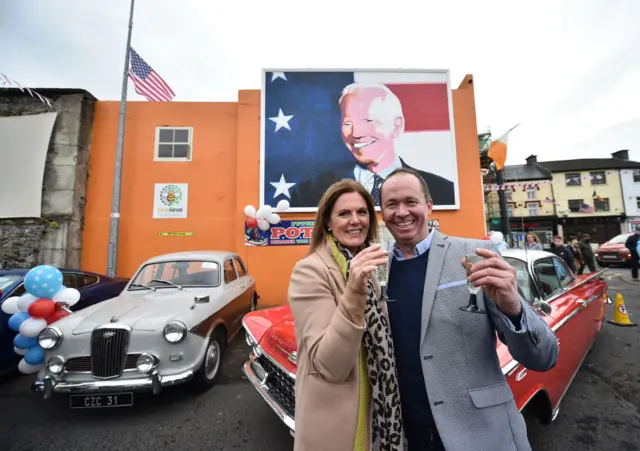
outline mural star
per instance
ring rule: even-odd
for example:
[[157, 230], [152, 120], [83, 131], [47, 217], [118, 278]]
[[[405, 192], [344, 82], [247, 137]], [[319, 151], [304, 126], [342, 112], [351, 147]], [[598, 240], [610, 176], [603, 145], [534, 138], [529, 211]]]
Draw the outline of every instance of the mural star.
[[276, 190], [273, 198], [275, 198], [281, 194], [282, 194], [291, 199], [290, 192], [289, 194], [289, 189], [293, 187], [297, 183], [286, 182], [283, 174], [281, 174], [281, 179], [277, 182], [269, 182]]
[[290, 126], [289, 125], [289, 121], [295, 116], [293, 115], [285, 115], [282, 110], [283, 109], [279, 109], [278, 116], [276, 117], [271, 117], [268, 119], [272, 121], [276, 124], [275, 131], [276, 132], [281, 128], [285, 128], [289, 130], [291, 130]]
[[288, 81], [284, 72], [273, 72], [271, 82], [273, 82], [277, 79], [280, 78], [284, 80], [284, 81]]

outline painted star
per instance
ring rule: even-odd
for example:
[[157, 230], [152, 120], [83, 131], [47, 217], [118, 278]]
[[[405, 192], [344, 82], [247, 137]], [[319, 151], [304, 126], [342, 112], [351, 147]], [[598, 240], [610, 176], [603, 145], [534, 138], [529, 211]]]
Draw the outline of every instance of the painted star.
[[284, 72], [273, 72], [271, 82], [273, 82], [277, 79], [280, 78], [284, 80], [284, 81], [288, 81]]
[[279, 182], [269, 182], [276, 190], [273, 198], [275, 198], [279, 195], [282, 194], [291, 199], [290, 192], [289, 194], [289, 189], [293, 187], [296, 183], [287, 183], [282, 173]]
[[289, 130], [291, 130], [290, 126], [289, 125], [289, 121], [295, 116], [293, 115], [285, 115], [282, 110], [283, 109], [279, 109], [278, 116], [276, 117], [271, 117], [268, 119], [272, 121], [276, 124], [275, 131], [276, 132], [281, 128], [285, 128]]

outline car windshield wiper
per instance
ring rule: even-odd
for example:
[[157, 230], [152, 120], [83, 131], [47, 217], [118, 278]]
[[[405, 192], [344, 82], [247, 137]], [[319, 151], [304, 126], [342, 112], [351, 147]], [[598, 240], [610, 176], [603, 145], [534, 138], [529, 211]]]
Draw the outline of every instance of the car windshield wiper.
[[154, 279], [150, 282], [164, 283], [172, 286], [181, 290], [183, 290], [183, 287], [172, 282], [164, 280], [156, 279]]
[[146, 289], [155, 291], [157, 290], [153, 287], [147, 286], [148, 285], [138, 284], [135, 283], [130, 285], [130, 288], [135, 287], [143, 288]]

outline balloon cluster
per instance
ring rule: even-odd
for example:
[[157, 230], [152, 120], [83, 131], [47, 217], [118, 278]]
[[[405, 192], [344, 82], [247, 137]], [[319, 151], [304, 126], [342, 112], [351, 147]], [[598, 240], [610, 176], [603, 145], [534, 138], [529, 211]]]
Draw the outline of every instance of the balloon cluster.
[[42, 265], [29, 270], [24, 279], [24, 285], [26, 293], [18, 297], [9, 297], [1, 305], [3, 311], [11, 316], [8, 322], [9, 327], [18, 333], [14, 339], [14, 351], [23, 358], [18, 365], [19, 371], [25, 374], [30, 374], [39, 371], [44, 365], [44, 351], [38, 343], [38, 334], [49, 325], [71, 313], [67, 308], [77, 303], [81, 296], [77, 289], [64, 287], [62, 274], [56, 267]]
[[252, 205], [248, 205], [244, 208], [244, 212], [248, 218], [246, 221], [248, 227], [253, 229], [257, 227], [263, 231], [268, 231], [271, 225], [279, 224], [281, 217], [276, 213], [286, 211], [290, 206], [289, 202], [283, 199], [279, 201], [275, 209], [268, 205], [264, 205], [257, 210]]

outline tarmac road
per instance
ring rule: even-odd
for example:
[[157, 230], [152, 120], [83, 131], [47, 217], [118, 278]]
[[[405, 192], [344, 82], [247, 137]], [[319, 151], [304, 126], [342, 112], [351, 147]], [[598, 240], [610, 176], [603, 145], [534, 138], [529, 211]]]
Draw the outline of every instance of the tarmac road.
[[[157, 397], [136, 395], [134, 408], [87, 410], [70, 410], [66, 397], [45, 402], [29, 389], [32, 377], [22, 376], [4, 382], [0, 387], [0, 451], [90, 450], [94, 451], [179, 449], [184, 450], [248, 450], [283, 451], [292, 449], [293, 441], [286, 429], [243, 377], [241, 367], [248, 353], [242, 333], [228, 350], [220, 384], [205, 394], [195, 395], [183, 387], [176, 387]], [[604, 324], [593, 350], [586, 360], [566, 395], [556, 422], [549, 426], [529, 424], [533, 451], [640, 451], [640, 327], [625, 328]], [[632, 318], [640, 322], [640, 284], [631, 284], [628, 269], [611, 268], [608, 272], [611, 298], [618, 292], [623, 294], [628, 311], [637, 314]], [[613, 306], [608, 306], [607, 318], [612, 319]]]

